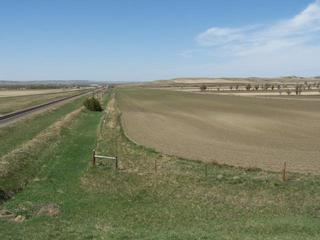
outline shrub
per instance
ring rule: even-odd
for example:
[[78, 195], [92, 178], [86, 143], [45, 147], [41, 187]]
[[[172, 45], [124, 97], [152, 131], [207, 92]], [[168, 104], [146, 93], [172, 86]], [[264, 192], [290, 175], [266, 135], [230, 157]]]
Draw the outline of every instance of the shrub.
[[102, 108], [100, 103], [97, 99], [93, 97], [90, 97], [86, 99], [83, 104], [84, 104], [84, 105], [88, 110], [93, 111], [102, 111]]
[[205, 84], [202, 84], [200, 87], [201, 92], [202, 91], [206, 91], [207, 87]]

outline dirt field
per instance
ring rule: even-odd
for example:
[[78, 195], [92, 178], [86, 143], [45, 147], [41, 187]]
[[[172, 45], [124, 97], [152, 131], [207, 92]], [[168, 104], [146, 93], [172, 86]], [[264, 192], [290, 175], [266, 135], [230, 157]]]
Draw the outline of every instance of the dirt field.
[[125, 130], [132, 139], [139, 143], [166, 153], [192, 159], [243, 167], [258, 168], [275, 171], [280, 171], [286, 160], [289, 172], [320, 173], [320, 107], [317, 97], [313, 97], [315, 101], [300, 101], [293, 98], [260, 98], [233, 96], [207, 95], [159, 90], [141, 89], [121, 89], [117, 96], [122, 113], [122, 119]]
[[[71, 88], [69, 89], [24, 89], [18, 90], [4, 89], [0, 89], [0, 97], [12, 97], [23, 96], [38, 95], [49, 94], [74, 91], [78, 91], [81, 89], [75, 88]], [[80, 88], [83, 89], [87, 89], [85, 88]]]

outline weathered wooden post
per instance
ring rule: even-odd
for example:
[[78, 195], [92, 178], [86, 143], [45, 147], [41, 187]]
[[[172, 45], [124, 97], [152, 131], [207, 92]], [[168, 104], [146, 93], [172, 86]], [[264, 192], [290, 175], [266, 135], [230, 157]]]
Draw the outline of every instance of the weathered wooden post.
[[155, 159], [154, 164], [154, 170], [156, 174], [157, 172], [157, 159]]
[[96, 160], [95, 153], [95, 149], [93, 151], [92, 160], [92, 164], [95, 168], [96, 164]]
[[283, 170], [282, 175], [282, 179], [284, 182], [287, 181], [286, 165], [286, 162], [284, 162]]
[[115, 165], [117, 171], [118, 169], [118, 156], [116, 156], [115, 159]]

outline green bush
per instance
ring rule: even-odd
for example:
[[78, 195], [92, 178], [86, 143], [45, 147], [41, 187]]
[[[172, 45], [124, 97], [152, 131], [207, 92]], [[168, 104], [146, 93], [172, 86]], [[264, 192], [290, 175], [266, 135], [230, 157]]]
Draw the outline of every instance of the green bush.
[[102, 108], [100, 103], [97, 99], [93, 97], [91, 97], [87, 98], [84, 102], [84, 105], [88, 110], [93, 111], [102, 111]]

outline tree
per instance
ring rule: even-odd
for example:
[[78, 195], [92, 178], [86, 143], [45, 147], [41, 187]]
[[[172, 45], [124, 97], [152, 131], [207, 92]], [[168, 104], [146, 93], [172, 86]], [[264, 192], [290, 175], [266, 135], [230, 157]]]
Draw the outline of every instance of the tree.
[[286, 90], [287, 95], [290, 95], [291, 94], [291, 90], [289, 89]]
[[254, 86], [255, 90], [257, 91], [259, 89], [259, 85], [258, 84]]
[[250, 83], [246, 85], [246, 90], [249, 91], [251, 90], [251, 84]]
[[297, 84], [295, 88], [296, 95], [301, 95], [303, 86], [300, 84], [299, 85]]
[[207, 90], [207, 86], [204, 84], [203, 84], [200, 86], [200, 90], [203, 92]]

